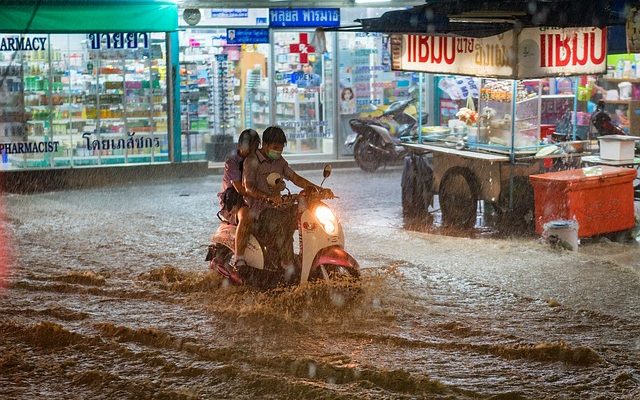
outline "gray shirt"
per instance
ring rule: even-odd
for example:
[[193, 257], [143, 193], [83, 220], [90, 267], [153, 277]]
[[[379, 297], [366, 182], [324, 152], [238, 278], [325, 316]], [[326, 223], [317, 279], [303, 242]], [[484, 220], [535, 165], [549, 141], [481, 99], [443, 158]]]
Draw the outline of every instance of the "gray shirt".
[[[291, 180], [295, 175], [294, 171], [290, 168], [287, 161], [281, 157], [277, 160], [273, 160], [269, 159], [262, 154], [259, 149], [256, 152], [245, 159], [243, 166], [243, 185], [249, 190], [256, 190], [269, 196], [279, 193], [275, 189], [270, 186], [267, 181], [267, 176], [274, 172], [280, 174], [284, 179]], [[261, 211], [266, 208], [271, 207], [271, 205], [264, 201], [246, 196], [245, 200], [251, 208], [257, 211]]]

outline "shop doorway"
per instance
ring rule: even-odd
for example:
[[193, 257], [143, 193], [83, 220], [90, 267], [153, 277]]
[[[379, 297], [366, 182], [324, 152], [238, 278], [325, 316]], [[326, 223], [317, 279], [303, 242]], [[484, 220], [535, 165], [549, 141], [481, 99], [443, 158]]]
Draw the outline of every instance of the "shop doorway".
[[274, 122], [285, 130], [289, 140], [285, 151], [290, 154], [315, 154], [334, 155], [334, 108], [335, 96], [333, 46], [331, 40], [326, 40], [326, 49], [316, 48], [314, 40], [314, 30], [278, 30], [273, 32], [273, 68], [274, 74], [273, 87], [275, 98]]

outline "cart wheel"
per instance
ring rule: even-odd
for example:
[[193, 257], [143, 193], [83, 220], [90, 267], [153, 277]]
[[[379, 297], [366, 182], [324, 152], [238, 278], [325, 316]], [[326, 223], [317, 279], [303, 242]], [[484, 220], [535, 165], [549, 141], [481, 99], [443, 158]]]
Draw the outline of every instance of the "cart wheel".
[[479, 194], [479, 185], [476, 178], [470, 170], [462, 167], [453, 167], [446, 172], [440, 183], [439, 194], [440, 205], [442, 212], [443, 225], [465, 228], [471, 228], [475, 226], [477, 214], [477, 201]]
[[529, 182], [528, 177], [519, 177], [514, 177], [513, 186], [513, 205], [512, 210], [509, 210], [509, 187], [505, 186], [501, 191], [499, 198], [499, 202], [495, 205], [495, 212], [500, 226], [514, 232], [523, 231], [532, 231], [534, 227], [534, 195], [533, 188]]
[[428, 209], [432, 203], [433, 197], [433, 171], [423, 156], [413, 154], [405, 158], [405, 167], [403, 171], [401, 188], [403, 216], [408, 223], [423, 222], [430, 223]]
[[373, 134], [366, 136], [360, 136], [357, 140], [354, 146], [354, 157], [357, 164], [364, 172], [374, 172], [379, 168], [383, 155], [380, 151], [369, 145], [370, 144], [374, 146], [381, 146], [379, 135], [375, 134]]

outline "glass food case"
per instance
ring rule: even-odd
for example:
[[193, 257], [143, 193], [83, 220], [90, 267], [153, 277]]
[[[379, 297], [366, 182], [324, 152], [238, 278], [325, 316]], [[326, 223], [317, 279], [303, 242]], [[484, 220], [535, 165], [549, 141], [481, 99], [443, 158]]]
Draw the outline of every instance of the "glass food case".
[[[511, 152], [536, 152], [540, 144], [541, 92], [542, 86], [540, 80], [508, 80], [482, 79], [478, 104], [477, 127], [477, 134], [472, 126], [468, 135], [469, 146], [487, 150]], [[475, 132], [477, 136], [477, 145], [470, 139]]]

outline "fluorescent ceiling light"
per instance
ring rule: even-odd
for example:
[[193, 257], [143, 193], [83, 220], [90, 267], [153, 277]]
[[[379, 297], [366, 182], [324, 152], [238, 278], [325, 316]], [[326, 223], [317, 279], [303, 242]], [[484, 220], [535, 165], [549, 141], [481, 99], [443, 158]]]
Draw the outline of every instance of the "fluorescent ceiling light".
[[355, 0], [355, 3], [358, 4], [365, 4], [382, 3], [387, 3], [392, 1], [390, 0]]

